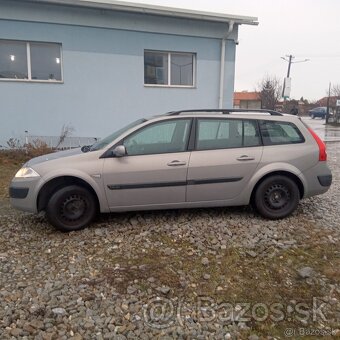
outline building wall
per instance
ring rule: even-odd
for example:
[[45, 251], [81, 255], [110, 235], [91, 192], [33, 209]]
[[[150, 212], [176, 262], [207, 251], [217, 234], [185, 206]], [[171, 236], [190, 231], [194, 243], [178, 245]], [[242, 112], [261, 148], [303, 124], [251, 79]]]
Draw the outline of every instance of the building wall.
[[[58, 135], [63, 124], [72, 125], [75, 129], [74, 136], [104, 136], [137, 118], [179, 109], [200, 108], [214, 108], [218, 106], [221, 39], [217, 37], [201, 37], [185, 35], [185, 26], [180, 34], [153, 33], [151, 28], [146, 32], [106, 27], [98, 27], [98, 11], [87, 13], [95, 24], [91, 26], [75, 25], [67, 23], [59, 23], [39, 22], [36, 11], [32, 21], [27, 21], [27, 13], [20, 11], [21, 15], [26, 14], [22, 21], [0, 19], [0, 39], [6, 39], [62, 43], [63, 75], [64, 83], [38, 83], [14, 81], [0, 81], [1, 122], [0, 127], [0, 145], [11, 137], [21, 138], [26, 130], [32, 135]], [[193, 52], [197, 54], [196, 88], [160, 88], [144, 86], [144, 49], [174, 51]], [[224, 107], [232, 107], [232, 99], [234, 79], [235, 41], [229, 40], [226, 47], [225, 84]], [[219, 27], [213, 27], [213, 31], [207, 35], [216, 35], [224, 31]], [[1, 15], [9, 17], [12, 7], [5, 7], [6, 11], [0, 11]], [[165, 19], [165, 26], [173, 24]], [[54, 12], [49, 7], [44, 9]]]

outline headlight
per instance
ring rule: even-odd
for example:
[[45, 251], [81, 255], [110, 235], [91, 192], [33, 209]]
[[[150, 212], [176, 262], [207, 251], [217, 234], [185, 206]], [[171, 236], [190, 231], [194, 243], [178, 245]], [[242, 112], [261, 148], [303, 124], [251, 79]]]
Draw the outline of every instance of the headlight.
[[16, 173], [15, 177], [18, 178], [29, 178], [40, 177], [40, 176], [36, 171], [29, 167], [23, 167]]

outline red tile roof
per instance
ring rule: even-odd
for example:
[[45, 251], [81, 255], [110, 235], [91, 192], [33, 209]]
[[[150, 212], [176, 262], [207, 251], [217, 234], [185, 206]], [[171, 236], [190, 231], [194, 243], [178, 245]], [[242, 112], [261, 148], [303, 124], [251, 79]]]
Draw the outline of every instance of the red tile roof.
[[240, 105], [240, 101], [259, 101], [261, 100], [258, 92], [253, 92], [243, 91], [241, 92], [234, 92], [234, 105]]
[[[323, 106], [327, 106], [328, 97], [325, 97], [321, 98], [321, 99], [317, 101], [317, 105]], [[339, 97], [335, 96], [331, 96], [329, 99], [329, 103], [332, 107], [336, 105], [337, 98], [338, 99], [340, 99]]]
[[234, 100], [260, 100], [259, 93], [257, 92], [252, 92], [244, 91], [242, 92], [234, 92]]

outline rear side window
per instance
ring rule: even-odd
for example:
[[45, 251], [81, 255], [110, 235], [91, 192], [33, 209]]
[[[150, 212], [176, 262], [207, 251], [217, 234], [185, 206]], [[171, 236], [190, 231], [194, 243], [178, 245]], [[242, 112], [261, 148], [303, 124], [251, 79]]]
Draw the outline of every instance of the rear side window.
[[295, 124], [287, 122], [271, 121], [260, 121], [260, 128], [264, 145], [270, 145], [289, 144], [302, 143], [305, 141], [303, 136]]
[[197, 150], [207, 150], [218, 149], [235, 148], [255, 146], [261, 145], [261, 143], [257, 126], [256, 121], [249, 120], [227, 119], [207, 119], [198, 119], [198, 123], [196, 147]]

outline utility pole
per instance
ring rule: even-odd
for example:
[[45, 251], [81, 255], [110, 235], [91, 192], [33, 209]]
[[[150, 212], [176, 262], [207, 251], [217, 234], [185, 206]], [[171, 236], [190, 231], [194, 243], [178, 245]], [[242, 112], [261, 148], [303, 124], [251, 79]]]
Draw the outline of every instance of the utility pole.
[[327, 101], [327, 105], [326, 118], [326, 124], [328, 124], [329, 116], [329, 111], [330, 99], [331, 85], [331, 81], [329, 84], [329, 88]]
[[286, 83], [286, 82], [290, 82], [290, 78], [291, 66], [293, 63], [299, 63], [309, 61], [309, 59], [300, 60], [296, 61], [293, 61], [294, 58], [295, 60], [295, 56], [291, 55], [286, 55], [285, 57], [281, 57], [281, 59], [286, 60], [284, 61], [288, 62], [288, 66], [287, 75], [285, 79], [283, 87], [282, 96], [284, 98], [284, 102], [288, 96], [289, 97], [289, 95], [287, 96], [285, 95]]
[[289, 55], [288, 65], [287, 78], [291, 77], [290, 76], [290, 72], [292, 61], [293, 57], [294, 59], [295, 57], [291, 55]]
[[[290, 77], [290, 74], [291, 66], [293, 58], [296, 58], [292, 55], [287, 55], [285, 59], [285, 57], [280, 57], [284, 60], [288, 62], [288, 66], [287, 75], [285, 79], [284, 80], [283, 88], [282, 92], [282, 96], [285, 103], [287, 96], [285, 95], [286, 89], [286, 83]], [[286, 59], [287, 58], [289, 59]]]

